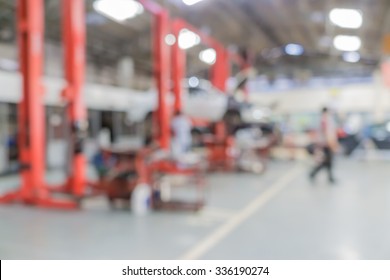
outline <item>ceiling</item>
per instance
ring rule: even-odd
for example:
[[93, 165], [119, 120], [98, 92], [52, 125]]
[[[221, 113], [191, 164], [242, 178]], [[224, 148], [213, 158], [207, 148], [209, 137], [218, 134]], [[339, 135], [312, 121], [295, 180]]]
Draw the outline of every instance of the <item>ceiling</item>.
[[[258, 71], [271, 76], [280, 75], [291, 77], [302, 75], [315, 76], [368, 76], [376, 66], [381, 57], [382, 36], [386, 33], [390, 33], [389, 17], [390, 13], [390, 1], [386, 0], [205, 0], [192, 6], [185, 6], [181, 0], [156, 0], [162, 5], [168, 8], [172, 17], [179, 17], [183, 18], [206, 33], [211, 35], [233, 50], [239, 51], [248, 50], [253, 56], [253, 63]], [[87, 6], [88, 60], [98, 67], [102, 65], [115, 65], [122, 56], [131, 56], [135, 61], [136, 71], [145, 75], [152, 75], [151, 58], [151, 16], [146, 13], [123, 23], [114, 22], [96, 13], [92, 7], [93, 0], [86, 0]], [[332, 41], [337, 34], [358, 35], [362, 40], [361, 61], [355, 64], [344, 62], [341, 58], [342, 53], [333, 48]], [[328, 13], [333, 8], [350, 8], [359, 9], [363, 12], [364, 23], [360, 29], [354, 30], [338, 28], [329, 22]], [[0, 0], [0, 41], [14, 41], [14, 25], [15, 20], [14, 13], [15, 0]], [[45, 0], [46, 8], [46, 39], [56, 42], [60, 41], [59, 0]], [[199, 46], [188, 50], [188, 74], [202, 74], [207, 73], [208, 66], [198, 60], [198, 53], [205, 46]], [[305, 50], [303, 56], [289, 56], [282, 51], [285, 45], [291, 43], [301, 44]]]

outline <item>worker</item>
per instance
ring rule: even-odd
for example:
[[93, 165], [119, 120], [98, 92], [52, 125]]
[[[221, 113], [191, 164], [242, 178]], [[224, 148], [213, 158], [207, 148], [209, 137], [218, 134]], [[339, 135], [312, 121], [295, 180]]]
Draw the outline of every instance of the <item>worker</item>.
[[338, 149], [337, 132], [336, 126], [333, 117], [328, 108], [324, 107], [322, 110], [320, 125], [318, 133], [319, 138], [317, 146], [321, 153], [320, 159], [318, 163], [310, 173], [310, 179], [313, 181], [320, 170], [326, 168], [328, 173], [328, 178], [330, 183], [334, 185], [335, 181], [333, 171], [334, 162], [333, 164], [334, 156], [334, 152]]
[[192, 131], [192, 125], [191, 120], [180, 111], [178, 109], [175, 114], [172, 120], [171, 127], [173, 136], [172, 143], [172, 152], [174, 157], [178, 160], [182, 159], [183, 155], [188, 152], [191, 148], [192, 140], [191, 129]]
[[103, 149], [99, 149], [93, 157], [92, 160], [92, 164], [94, 167], [100, 179], [104, 178], [115, 166], [117, 162], [117, 158], [105, 150]]

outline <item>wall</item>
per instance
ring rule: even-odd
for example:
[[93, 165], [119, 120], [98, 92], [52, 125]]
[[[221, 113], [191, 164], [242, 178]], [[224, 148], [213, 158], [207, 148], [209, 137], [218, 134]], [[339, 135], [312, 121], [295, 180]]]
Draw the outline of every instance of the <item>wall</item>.
[[303, 89], [278, 92], [259, 93], [251, 93], [250, 100], [259, 106], [269, 106], [276, 103], [275, 112], [279, 114], [305, 112], [318, 112], [324, 106], [332, 107], [341, 113], [351, 112], [366, 112], [373, 113], [376, 119], [380, 120], [384, 118], [387, 112], [390, 112], [390, 90], [384, 86], [383, 80], [379, 74], [375, 72], [374, 77], [374, 82], [365, 84], [359, 84], [325, 88], [319, 89]]
[[[98, 69], [92, 63], [87, 63], [85, 77], [86, 83], [93, 83], [97, 84], [118, 86], [126, 88], [137, 89], [143, 89], [141, 90], [149, 89], [151, 85], [151, 78], [137, 75], [134, 72], [134, 64], [130, 57], [126, 57], [114, 67], [110, 66], [102, 67]], [[45, 46], [44, 69], [44, 75], [50, 77], [63, 77], [63, 55], [62, 46], [59, 44], [54, 44], [46, 41]], [[0, 59], [5, 59], [17, 62], [18, 60], [18, 50], [14, 44], [4, 44], [0, 43]]]

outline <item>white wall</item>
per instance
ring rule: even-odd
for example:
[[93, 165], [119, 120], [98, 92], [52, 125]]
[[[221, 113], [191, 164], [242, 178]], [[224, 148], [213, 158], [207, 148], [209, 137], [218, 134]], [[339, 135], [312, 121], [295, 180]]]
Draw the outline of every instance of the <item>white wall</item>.
[[268, 106], [275, 103], [277, 104], [275, 111], [278, 114], [305, 112], [318, 112], [323, 106], [328, 106], [337, 110], [338, 112], [343, 113], [354, 111], [372, 112], [377, 119], [382, 119], [386, 112], [390, 112], [390, 90], [385, 87], [380, 76], [376, 74], [374, 82], [369, 84], [359, 84], [336, 87], [332, 87], [320, 89], [302, 89], [279, 92], [257, 93], [252, 93], [250, 98], [252, 102], [260, 106]]
[[[98, 84], [120, 86], [125, 88], [146, 89], [151, 87], [151, 79], [147, 77], [137, 75], [135, 77], [134, 68], [134, 64], [130, 57], [126, 57], [123, 61], [118, 64], [118, 67], [103, 67], [98, 69], [90, 63], [87, 63], [85, 77], [87, 83], [94, 83]], [[63, 77], [63, 53], [61, 44], [55, 44], [48, 42], [45, 43], [44, 58], [44, 75], [48, 77], [54, 77], [58, 78]], [[18, 50], [15, 44], [0, 44], [0, 59], [9, 59], [18, 62]]]

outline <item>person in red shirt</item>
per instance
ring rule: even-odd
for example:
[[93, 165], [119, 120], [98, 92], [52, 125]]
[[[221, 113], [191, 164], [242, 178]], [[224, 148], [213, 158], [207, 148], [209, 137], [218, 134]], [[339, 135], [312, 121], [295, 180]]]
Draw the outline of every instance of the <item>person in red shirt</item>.
[[322, 152], [321, 159], [317, 165], [313, 169], [310, 174], [310, 178], [313, 182], [318, 173], [323, 169], [327, 169], [329, 182], [333, 184], [335, 183], [333, 172], [334, 163], [334, 152], [338, 149], [337, 130], [336, 126], [332, 115], [326, 107], [322, 109], [321, 121], [320, 126], [318, 133], [319, 138], [318, 143], [319, 150]]

